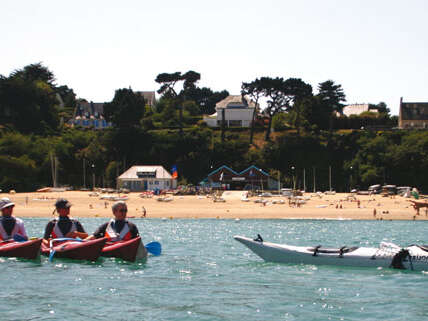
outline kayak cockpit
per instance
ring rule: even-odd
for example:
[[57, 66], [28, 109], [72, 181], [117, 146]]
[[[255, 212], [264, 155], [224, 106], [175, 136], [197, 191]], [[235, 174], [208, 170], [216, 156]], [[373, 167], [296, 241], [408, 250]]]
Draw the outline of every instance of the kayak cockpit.
[[349, 253], [354, 251], [358, 249], [360, 247], [350, 247], [344, 246], [340, 248], [322, 248], [321, 245], [319, 245], [317, 246], [312, 248], [308, 248], [307, 251], [312, 252], [313, 252], [313, 256], [315, 256], [319, 253], [332, 254], [337, 254], [341, 256], [346, 253]]

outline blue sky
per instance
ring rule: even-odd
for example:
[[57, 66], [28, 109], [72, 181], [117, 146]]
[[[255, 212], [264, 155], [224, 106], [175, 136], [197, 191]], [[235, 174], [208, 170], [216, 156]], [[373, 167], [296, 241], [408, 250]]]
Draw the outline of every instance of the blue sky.
[[386, 102], [393, 114], [398, 114], [399, 99], [404, 96], [404, 101], [428, 101], [428, 42], [425, 35], [428, 30], [428, 1], [420, 0], [399, 1], [369, 0], [340, 1], [334, 0], [311, 0], [218, 1], [170, 0], [157, 1], [107, 0], [101, 1], [1, 0], [0, 7], [1, 46], [0, 51], [0, 74], [7, 76], [13, 71], [31, 63], [42, 62], [56, 75], [58, 85], [66, 84], [73, 89], [79, 97], [98, 102], [111, 101], [116, 89], [130, 86], [135, 90], [156, 90], [160, 87], [153, 81], [158, 73], [193, 70], [202, 73], [199, 85], [218, 90], [226, 89], [232, 94], [239, 94], [242, 81], [249, 81], [262, 76], [298, 77], [313, 86], [315, 93], [318, 83], [330, 79], [343, 86], [348, 103], [371, 103]]

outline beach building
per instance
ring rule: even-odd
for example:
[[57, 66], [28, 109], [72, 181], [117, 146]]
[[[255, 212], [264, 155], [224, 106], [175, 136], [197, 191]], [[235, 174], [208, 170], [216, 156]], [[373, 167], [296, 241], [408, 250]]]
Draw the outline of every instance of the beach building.
[[83, 101], [79, 101], [76, 107], [72, 118], [68, 123], [73, 127], [77, 126], [85, 128], [101, 129], [108, 128], [112, 126], [112, 122], [107, 122], [104, 117], [104, 103], [98, 103]]
[[224, 165], [209, 173], [207, 177], [201, 182], [204, 185], [209, 187], [236, 190], [246, 190], [261, 189], [274, 190], [278, 189], [278, 181], [272, 178], [268, 173], [253, 165], [240, 172], [238, 172], [225, 165]]
[[372, 112], [376, 113], [379, 111], [376, 109], [370, 109], [370, 105], [368, 104], [351, 104], [346, 106], [345, 106], [342, 111], [343, 115], [344, 115], [348, 117], [352, 115], [359, 115], [363, 113], [364, 112]]
[[118, 187], [130, 189], [128, 190], [132, 191], [145, 191], [164, 190], [168, 190], [173, 189], [177, 187], [177, 179], [173, 178], [171, 174], [162, 166], [158, 165], [137, 165], [131, 167], [118, 177], [117, 180]]
[[428, 129], [428, 102], [403, 102], [403, 98], [401, 96], [400, 100], [399, 117], [399, 129]]
[[258, 109], [259, 105], [256, 106], [255, 102], [249, 98], [241, 95], [230, 95], [217, 103], [215, 109], [217, 110], [214, 114], [206, 116], [205, 115], [203, 119], [209, 127], [220, 127], [224, 119], [225, 127], [250, 127], [253, 117], [254, 111]]

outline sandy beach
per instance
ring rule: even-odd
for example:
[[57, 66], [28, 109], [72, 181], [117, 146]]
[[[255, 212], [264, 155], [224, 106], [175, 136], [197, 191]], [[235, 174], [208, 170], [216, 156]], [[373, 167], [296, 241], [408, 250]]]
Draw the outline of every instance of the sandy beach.
[[[400, 196], [384, 197], [380, 195], [355, 195], [338, 193], [334, 195], [320, 195], [309, 193], [304, 194], [305, 203], [298, 207], [290, 206], [286, 197], [271, 197], [263, 198], [264, 203], [253, 202], [261, 197], [250, 197], [246, 203], [236, 196], [224, 197], [226, 202], [214, 202], [212, 198], [204, 196], [170, 196], [174, 199], [169, 202], [159, 202], [156, 196], [149, 198], [141, 198], [139, 193], [123, 194], [129, 197], [128, 201], [128, 218], [142, 218], [144, 209], [146, 209], [146, 218], [165, 218], [169, 219], [184, 218], [257, 219], [325, 219], [402, 220], [428, 220], [428, 214], [425, 208], [421, 209], [418, 216], [408, 200]], [[0, 197], [9, 197], [15, 204], [14, 215], [18, 217], [52, 217], [53, 213], [55, 200], [59, 198], [66, 198], [72, 203], [71, 216], [76, 217], [111, 217], [111, 206], [115, 201], [102, 199], [99, 197], [112, 194], [99, 194], [99, 196], [90, 196], [90, 192], [78, 191], [61, 192], [0, 194]], [[274, 204], [280, 200], [284, 200], [284, 204]]]

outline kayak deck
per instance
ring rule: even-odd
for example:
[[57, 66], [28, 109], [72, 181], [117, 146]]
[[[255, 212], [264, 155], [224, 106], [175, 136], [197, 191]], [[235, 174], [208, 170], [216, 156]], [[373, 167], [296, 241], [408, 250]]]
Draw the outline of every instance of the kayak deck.
[[54, 252], [54, 257], [61, 258], [66, 258], [80, 260], [85, 260], [96, 261], [99, 257], [105, 244], [106, 240], [104, 237], [99, 239], [92, 240], [86, 241], [75, 241], [69, 240], [60, 242], [52, 247], [42, 244], [41, 248], [41, 252], [43, 255], [50, 256], [53, 250]]

